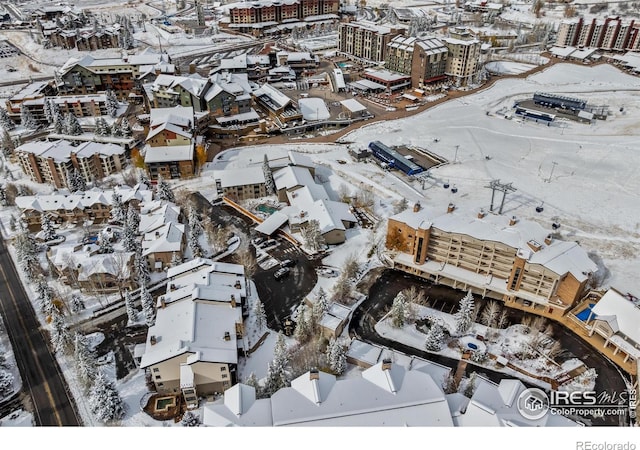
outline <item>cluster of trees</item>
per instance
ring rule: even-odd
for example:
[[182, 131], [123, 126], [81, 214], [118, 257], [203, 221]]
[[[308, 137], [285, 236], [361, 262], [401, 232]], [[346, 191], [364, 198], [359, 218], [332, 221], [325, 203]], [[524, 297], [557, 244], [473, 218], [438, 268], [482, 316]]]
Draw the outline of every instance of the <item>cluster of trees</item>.
[[188, 212], [189, 234], [188, 244], [193, 256], [194, 257], [198, 257], [203, 256], [204, 251], [200, 243], [200, 237], [204, 234], [204, 229], [201, 222], [201, 218], [194, 205], [190, 204]]
[[122, 119], [119, 123], [114, 123], [111, 127], [104, 118], [100, 117], [95, 119], [95, 135], [106, 137], [110, 136], [117, 137], [122, 137], [127, 138], [132, 136], [133, 132], [129, 121], [126, 117]]
[[358, 274], [360, 270], [360, 266], [357, 260], [357, 256], [355, 254], [351, 254], [345, 259], [341, 274], [336, 281], [332, 289], [332, 300], [347, 305], [352, 303], [352, 298], [354, 290], [354, 286], [357, 279]]
[[315, 253], [324, 249], [326, 245], [325, 239], [322, 234], [318, 220], [312, 219], [307, 222], [300, 230], [306, 247], [311, 253]]

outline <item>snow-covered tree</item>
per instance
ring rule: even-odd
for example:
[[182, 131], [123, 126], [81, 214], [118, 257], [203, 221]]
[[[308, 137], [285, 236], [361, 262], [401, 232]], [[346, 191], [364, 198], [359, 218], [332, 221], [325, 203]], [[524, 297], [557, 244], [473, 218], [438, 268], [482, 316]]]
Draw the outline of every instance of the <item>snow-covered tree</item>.
[[122, 201], [122, 196], [115, 191], [114, 191], [112, 195], [111, 202], [111, 220], [117, 223], [124, 224], [126, 217], [126, 211], [125, 206]]
[[51, 104], [52, 100], [50, 99], [45, 99], [44, 103], [43, 104], [43, 112], [46, 120], [48, 124], [52, 124], [53, 122], [53, 117], [51, 109]]
[[68, 113], [65, 118], [66, 126], [66, 130], [67, 134], [74, 136], [83, 134], [82, 128], [76, 116], [72, 113]]
[[406, 297], [403, 292], [399, 292], [394, 299], [392, 305], [390, 313], [391, 320], [394, 327], [402, 327], [405, 323], [407, 311], [407, 301]]
[[256, 327], [260, 330], [267, 325], [266, 318], [266, 314], [263, 303], [259, 299], [255, 302], [253, 310], [255, 317]]
[[186, 411], [181, 420], [181, 425], [185, 427], [196, 427], [200, 426], [201, 422], [199, 416], [194, 413], [195, 412], [190, 411]]
[[140, 242], [136, 242], [136, 247], [134, 255], [134, 271], [136, 275], [139, 284], [145, 284], [150, 281], [150, 277], [149, 270], [146, 257], [142, 254], [142, 250]]
[[306, 247], [313, 253], [314, 253], [324, 248], [325, 244], [325, 241], [320, 229], [319, 220], [313, 219], [307, 222], [301, 229], [301, 233]]
[[47, 281], [44, 277], [39, 277], [36, 283], [36, 291], [38, 294], [38, 300], [41, 313], [48, 317], [54, 313], [53, 293]]
[[137, 321], [137, 312], [134, 306], [134, 302], [132, 298], [129, 290], [124, 291], [125, 304], [128, 320], [128, 324], [135, 324]]
[[112, 90], [107, 90], [105, 94], [106, 99], [105, 100], [105, 106], [107, 110], [108, 115], [116, 118], [119, 106], [119, 103], [115, 94]]
[[67, 185], [70, 191], [74, 193], [79, 192], [83, 192], [87, 190], [86, 182], [83, 176], [77, 169], [78, 168], [73, 168], [73, 170], [69, 171], [67, 175]]
[[89, 392], [88, 400], [91, 411], [97, 419], [104, 422], [108, 422], [121, 419], [125, 413], [125, 405], [113, 383], [100, 370], [96, 376]]
[[8, 201], [7, 199], [6, 190], [4, 186], [0, 185], [0, 206], [8, 206]]
[[64, 119], [61, 111], [59, 105], [55, 102], [51, 100], [49, 103], [49, 108], [51, 117], [51, 121], [50, 123], [54, 124], [54, 128], [55, 128], [55, 124], [58, 122], [62, 124]]
[[265, 394], [270, 396], [271, 395], [283, 387], [287, 387], [289, 383], [290, 361], [289, 351], [286, 345], [283, 333], [279, 332], [273, 354], [274, 356], [272, 361], [268, 365], [268, 369], [266, 381], [264, 388]]
[[41, 221], [42, 237], [45, 242], [47, 242], [57, 238], [58, 237], [52, 221], [48, 214], [43, 214]]
[[[2, 129], [2, 136], [0, 140], [0, 144], [2, 148], [2, 153], [6, 158], [10, 157], [13, 153], [15, 149], [15, 144], [9, 133], [7, 129]], [[8, 174], [12, 176], [11, 172], [8, 170]], [[5, 170], [9, 169], [5, 167]]]
[[37, 246], [35, 240], [27, 230], [23, 230], [20, 234], [17, 235], [13, 242], [15, 247], [21, 269], [23, 270], [29, 280], [31, 281], [35, 280], [38, 275], [41, 271], [41, 268], [37, 253], [38, 253]]
[[68, 353], [72, 350], [73, 342], [73, 338], [68, 326], [65, 321], [64, 317], [53, 308], [53, 313], [51, 317], [51, 331], [50, 336], [52, 345], [55, 351], [62, 354]]
[[332, 372], [337, 375], [341, 375], [346, 370], [347, 362], [347, 358], [346, 353], [342, 345], [332, 337], [327, 347], [326, 355], [329, 366]]
[[138, 183], [146, 185], [147, 189], [152, 189], [152, 184], [145, 170], [143, 169], [139, 169], [137, 173], [138, 175]]
[[14, 378], [11, 372], [4, 370], [0, 370], [0, 397], [4, 397], [8, 395], [13, 389]]
[[[11, 215], [10, 218], [9, 226], [11, 231], [16, 231], [17, 227], [17, 221], [14, 215]], [[1, 205], [0, 203], [0, 206], [8, 206], [6, 205]]]
[[480, 316], [480, 322], [486, 326], [495, 328], [499, 317], [501, 308], [498, 302], [494, 300], [489, 300], [486, 304]]
[[256, 391], [256, 397], [257, 397], [260, 390], [260, 387], [259, 382], [255, 373], [256, 372], [251, 372], [249, 376], [244, 382], [245, 385], [254, 387]]
[[312, 313], [316, 322], [320, 320], [325, 312], [329, 309], [330, 303], [326, 291], [320, 286], [316, 295], [316, 299], [313, 306]]
[[95, 121], [95, 134], [99, 136], [110, 136], [111, 134], [111, 128], [105, 119], [101, 117], [97, 117]]
[[7, 111], [4, 107], [0, 107], [0, 126], [6, 131], [10, 131], [14, 129], [16, 125], [10, 117]]
[[106, 254], [114, 252], [113, 246], [110, 240], [108, 233], [104, 230], [99, 233], [97, 238], [98, 252], [100, 254]]
[[201, 236], [204, 230], [202, 225], [200, 216], [197, 211], [193, 205], [190, 205], [188, 213], [188, 221], [190, 229], [191, 234], [197, 236]]
[[426, 334], [425, 343], [425, 348], [430, 351], [438, 351], [442, 349], [444, 342], [445, 337], [443, 327], [439, 324], [434, 322], [431, 326]]
[[125, 251], [130, 252], [135, 252], [139, 244], [133, 227], [129, 224], [128, 220], [123, 229], [122, 240], [122, 245]]
[[29, 109], [26, 107], [25, 103], [21, 103], [20, 110], [21, 124], [24, 128], [32, 130], [39, 128], [39, 124], [37, 120], [33, 116]]
[[332, 288], [332, 300], [336, 301], [343, 304], [348, 304], [351, 297], [352, 291], [352, 285], [351, 281], [342, 274], [337, 280], [334, 284]]
[[72, 294], [69, 302], [70, 304], [70, 309], [72, 313], [77, 313], [81, 311], [82, 310], [86, 309], [85, 303], [80, 295], [76, 293], [75, 293], [73, 294]]
[[271, 168], [270, 169], [268, 158], [266, 154], [264, 154], [263, 165], [262, 167], [264, 175], [265, 181], [265, 186], [267, 194], [271, 195], [275, 194], [276, 190], [275, 184]]
[[191, 232], [189, 233], [188, 244], [194, 258], [199, 257], [203, 255], [203, 250], [200, 244], [199, 240], [199, 236]]
[[175, 203], [175, 196], [168, 182], [161, 177], [163, 176], [158, 176], [156, 190], [156, 197], [160, 200], [164, 200]]
[[408, 200], [404, 197], [399, 200], [399, 201], [395, 203], [394, 208], [394, 214], [398, 214], [403, 211], [407, 209], [408, 205]]
[[130, 227], [135, 236], [138, 232], [140, 221], [140, 215], [138, 210], [129, 203], [127, 210], [126, 217], [126, 221], [127, 227]]
[[155, 318], [156, 310], [153, 298], [151, 294], [148, 290], [145, 284], [142, 284], [141, 289], [141, 299], [140, 297], [143, 312], [145, 317], [145, 321], [147, 326], [151, 327], [155, 322]]
[[74, 335], [74, 360], [78, 377], [85, 388], [88, 388], [93, 382], [98, 372], [97, 367], [97, 362], [94, 353], [90, 347], [88, 339], [82, 334], [77, 332]]
[[121, 136], [127, 138], [131, 137], [133, 133], [131, 126], [127, 118], [123, 118], [121, 122], [120, 123], [120, 128], [119, 126]]
[[454, 315], [456, 326], [456, 334], [461, 335], [467, 332], [471, 326], [473, 322], [474, 306], [474, 300], [470, 289], [465, 296], [460, 300], [459, 305], [459, 309]]
[[309, 312], [305, 302], [303, 300], [297, 308], [293, 317], [292, 317], [296, 324], [294, 331], [294, 337], [301, 343], [305, 343], [310, 336], [311, 331], [311, 327], [309, 319]]

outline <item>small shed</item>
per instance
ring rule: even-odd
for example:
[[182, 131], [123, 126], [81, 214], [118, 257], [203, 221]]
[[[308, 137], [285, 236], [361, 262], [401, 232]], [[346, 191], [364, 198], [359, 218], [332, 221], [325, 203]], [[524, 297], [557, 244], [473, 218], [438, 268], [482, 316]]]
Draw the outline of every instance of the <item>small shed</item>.
[[367, 108], [361, 103], [354, 99], [350, 98], [342, 101], [340, 103], [342, 107], [342, 111], [349, 117], [355, 117], [367, 115], [369, 114]]

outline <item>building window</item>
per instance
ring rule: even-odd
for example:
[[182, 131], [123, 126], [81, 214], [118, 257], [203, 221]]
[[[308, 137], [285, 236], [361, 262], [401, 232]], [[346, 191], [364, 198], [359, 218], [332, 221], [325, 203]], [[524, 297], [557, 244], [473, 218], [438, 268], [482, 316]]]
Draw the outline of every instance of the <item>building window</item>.
[[155, 373], [159, 372], [159, 368], [153, 368], [153, 372]]
[[222, 366], [220, 369], [222, 370], [220, 371], [226, 371], [227, 369], [227, 367], [226, 366]]
[[155, 378], [157, 380], [161, 379], [161, 376], [160, 375], [156, 375]]
[[226, 374], [222, 374], [221, 378], [224, 379], [228, 378], [228, 375]]
[[158, 387], [162, 387], [165, 385], [161, 382], [160, 382], [158, 383], [157, 384]]

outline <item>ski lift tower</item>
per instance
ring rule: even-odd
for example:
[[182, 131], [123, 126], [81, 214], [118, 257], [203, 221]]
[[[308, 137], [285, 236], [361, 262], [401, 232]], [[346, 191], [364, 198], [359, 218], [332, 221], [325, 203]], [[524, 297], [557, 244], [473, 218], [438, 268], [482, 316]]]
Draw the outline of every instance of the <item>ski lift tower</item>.
[[512, 183], [502, 183], [498, 180], [492, 180], [486, 188], [492, 189], [492, 194], [490, 207], [489, 211], [492, 212], [494, 211], [494, 202], [496, 190], [502, 192], [503, 194], [499, 209], [498, 214], [502, 214], [507, 193], [515, 192], [517, 189], [512, 186]]

